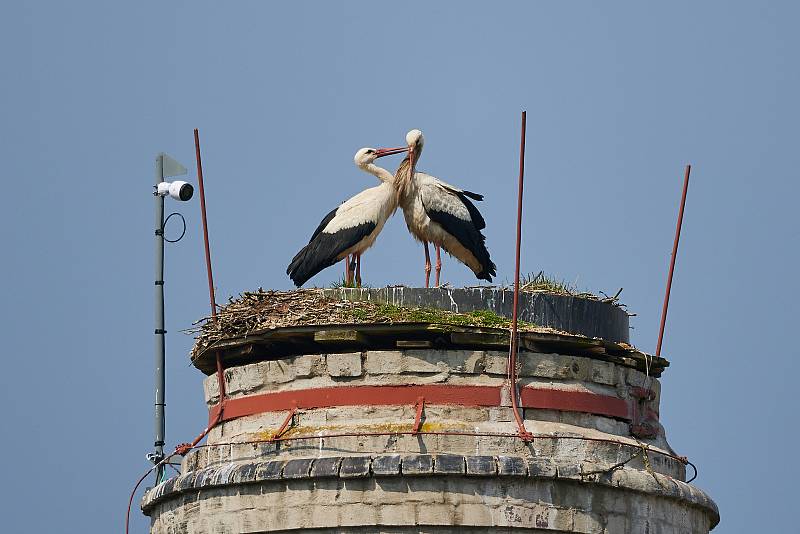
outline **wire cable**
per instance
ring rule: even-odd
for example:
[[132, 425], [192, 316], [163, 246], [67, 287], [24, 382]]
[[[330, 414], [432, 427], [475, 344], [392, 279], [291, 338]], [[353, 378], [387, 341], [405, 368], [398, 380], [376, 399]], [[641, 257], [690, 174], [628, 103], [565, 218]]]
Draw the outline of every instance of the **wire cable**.
[[[174, 212], [166, 217], [162, 226], [162, 237], [166, 242], [171, 243], [175, 243], [179, 241], [184, 237], [186, 233], [187, 227], [185, 219], [183, 215], [177, 212]], [[181, 233], [179, 237], [173, 240], [167, 238], [165, 233], [165, 229], [168, 222], [173, 216], [177, 216], [181, 219], [183, 224], [183, 228]]]
[[159, 467], [165, 463], [177, 453], [173, 452], [147, 470], [136, 483], [130, 495], [126, 516], [125, 534], [129, 534], [130, 515], [133, 501], [135, 494], [138, 489], [140, 485], [151, 472]]
[[[281, 435], [263, 439], [228, 442], [196, 444], [190, 448], [210, 448], [234, 445], [249, 445], [270, 442], [277, 442], [301, 440], [320, 440], [343, 437], [398, 436], [406, 435], [421, 436], [427, 435], [438, 436], [463, 436], [496, 437], [527, 440], [518, 433], [497, 432], [457, 431], [428, 431], [422, 430], [416, 431], [411, 430], [407, 431], [366, 431], [340, 432], [324, 434], [300, 435]], [[640, 442], [632, 443], [606, 438], [598, 438], [586, 436], [541, 434], [532, 434], [531, 437], [535, 440], [551, 439], [558, 440], [573, 440], [605, 443], [642, 450], [648, 450], [676, 461], [684, 465], [690, 465], [693, 469], [695, 474], [687, 483], [697, 478], [698, 474], [696, 466], [685, 457], [660, 450], [654, 450], [648, 445]]]
[[696, 466], [690, 461], [686, 460], [685, 463], [693, 468], [694, 472], [694, 475], [688, 480], [686, 481], [687, 485], [697, 478], [698, 474], [698, 471]]

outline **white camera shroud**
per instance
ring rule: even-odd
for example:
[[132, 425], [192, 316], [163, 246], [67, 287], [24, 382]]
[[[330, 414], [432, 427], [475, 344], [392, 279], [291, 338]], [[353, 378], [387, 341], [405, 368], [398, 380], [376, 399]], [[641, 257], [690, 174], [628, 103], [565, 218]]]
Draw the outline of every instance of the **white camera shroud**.
[[194, 190], [193, 186], [189, 183], [184, 181], [175, 181], [171, 182], [162, 182], [157, 185], [157, 194], [160, 196], [169, 196], [177, 200], [183, 201], [187, 201], [192, 198]]

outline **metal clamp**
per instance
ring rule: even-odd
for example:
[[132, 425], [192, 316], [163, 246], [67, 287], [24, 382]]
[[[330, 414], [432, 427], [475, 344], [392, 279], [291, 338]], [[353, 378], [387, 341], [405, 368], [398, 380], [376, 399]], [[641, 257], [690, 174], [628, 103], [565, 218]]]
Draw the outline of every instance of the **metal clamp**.
[[422, 417], [424, 409], [425, 401], [423, 396], [419, 396], [417, 400], [416, 407], [416, 411], [415, 420], [411, 431], [415, 434], [419, 433], [421, 426], [422, 421]]

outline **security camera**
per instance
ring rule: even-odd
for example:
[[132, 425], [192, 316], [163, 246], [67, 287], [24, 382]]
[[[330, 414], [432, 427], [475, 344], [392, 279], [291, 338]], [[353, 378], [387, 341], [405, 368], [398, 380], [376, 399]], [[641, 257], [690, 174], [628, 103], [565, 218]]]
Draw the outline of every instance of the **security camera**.
[[194, 189], [190, 183], [183, 181], [175, 181], [171, 182], [162, 182], [157, 185], [157, 194], [160, 196], [164, 196], [168, 195], [176, 200], [187, 201], [192, 198]]

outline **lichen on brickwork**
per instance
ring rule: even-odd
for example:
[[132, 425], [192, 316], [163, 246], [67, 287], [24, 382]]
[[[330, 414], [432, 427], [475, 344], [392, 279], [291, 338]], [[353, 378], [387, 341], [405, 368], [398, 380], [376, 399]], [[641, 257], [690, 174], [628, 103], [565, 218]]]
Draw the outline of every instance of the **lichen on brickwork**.
[[[322, 440], [329, 435], [334, 435], [339, 432], [352, 433], [354, 428], [350, 425], [323, 425], [305, 426], [297, 425], [289, 428], [281, 434], [281, 439], [290, 439], [294, 436], [303, 437], [319, 435]], [[358, 426], [358, 431], [365, 434], [376, 433], [388, 435], [412, 432], [414, 428], [414, 422], [407, 423], [363, 423]], [[468, 424], [456, 421], [449, 421], [448, 423], [432, 422], [423, 422], [417, 431], [424, 433], [447, 431], [468, 430], [473, 427]], [[270, 441], [277, 437], [277, 430], [269, 430], [254, 434], [254, 441]]]

